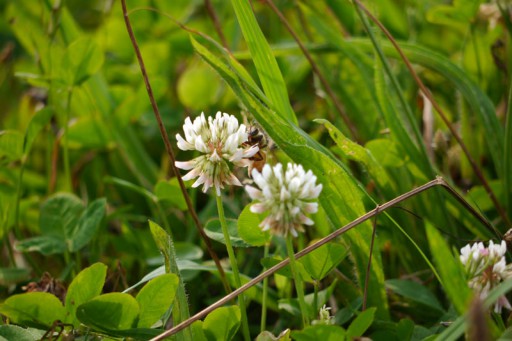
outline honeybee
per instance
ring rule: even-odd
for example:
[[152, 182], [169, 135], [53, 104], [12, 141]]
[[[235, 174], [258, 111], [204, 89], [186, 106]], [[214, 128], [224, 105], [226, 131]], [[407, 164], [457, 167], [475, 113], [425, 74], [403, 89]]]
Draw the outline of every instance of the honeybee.
[[248, 139], [243, 145], [252, 146], [257, 145], [259, 149], [258, 153], [247, 159], [251, 161], [248, 168], [248, 174], [251, 178], [252, 169], [257, 169], [260, 173], [266, 163], [267, 155], [264, 149], [268, 146], [267, 137], [260, 129], [253, 125], [247, 127]]

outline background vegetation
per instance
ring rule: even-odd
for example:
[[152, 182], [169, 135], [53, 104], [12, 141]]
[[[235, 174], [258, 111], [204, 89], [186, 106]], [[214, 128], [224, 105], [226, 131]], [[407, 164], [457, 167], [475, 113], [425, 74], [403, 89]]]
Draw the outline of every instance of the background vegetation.
[[[191, 159], [193, 154], [176, 149], [174, 134], [181, 133], [184, 118], [221, 111], [248, 118], [248, 124], [257, 124], [276, 144], [268, 150], [268, 163], [294, 161], [313, 171], [324, 188], [314, 226], [296, 241], [298, 250], [388, 201], [441, 175], [484, 218], [484, 223], [452, 195], [438, 187], [419, 194], [373, 219], [377, 231], [369, 282], [367, 315], [355, 322], [361, 308], [373, 223], [367, 220], [303, 262], [306, 293], [311, 295], [311, 317], [315, 319], [322, 304], [330, 305], [336, 326], [346, 328], [348, 337], [366, 335], [374, 339], [428, 339], [448, 330], [441, 321], [455, 321], [467, 311], [471, 296], [458, 262], [458, 249], [473, 240], [500, 240], [510, 227], [512, 216], [512, 126], [510, 98], [512, 6], [509, 1], [367, 1], [364, 6], [387, 28], [436, 102], [429, 101], [389, 40], [357, 5], [348, 1], [275, 1], [274, 5], [286, 19], [286, 24], [267, 1], [189, 1], [127, 0], [128, 11], [160, 112], [178, 161]], [[23, 292], [28, 283], [57, 295], [87, 267], [86, 282], [96, 284], [84, 304], [101, 293], [122, 292], [164, 264], [157, 230], [149, 227], [148, 218], [171, 234], [186, 290], [191, 315], [226, 295], [225, 287], [187, 208], [158, 127], [124, 21], [120, 0], [15, 1], [0, 2], [0, 236], [2, 240], [0, 278], [2, 301]], [[282, 273], [269, 277], [266, 329], [276, 335], [290, 327], [294, 339], [307, 340], [308, 335], [336, 332], [302, 330], [290, 274]], [[118, 337], [150, 338], [163, 330], [148, 331], [172, 303], [172, 296], [148, 323], [141, 323], [142, 313], [117, 325], [90, 319], [99, 308], [91, 305], [80, 316], [66, 299], [63, 307], [71, 316], [72, 329]], [[242, 235], [236, 248], [240, 271], [249, 280], [287, 256], [282, 238], [256, 240]], [[223, 264], [228, 266], [226, 250], [215, 234], [215, 195], [190, 189], [191, 201]], [[223, 196], [226, 214], [241, 231], [256, 231], [245, 206], [250, 202], [243, 189], [232, 187]], [[40, 336], [54, 323], [52, 317], [19, 316], [7, 302], [0, 306], [4, 324], [14, 321]], [[259, 335], [263, 284], [250, 288], [248, 312], [252, 337]], [[488, 324], [493, 338], [508, 332], [508, 310], [494, 315]], [[176, 284], [151, 284], [159, 299], [176, 290]], [[213, 317], [202, 325], [206, 339], [223, 338], [211, 331], [219, 328]], [[145, 299], [139, 287], [133, 291], [141, 308]], [[0, 335], [8, 339], [12, 330], [0, 325]], [[232, 336], [238, 326], [224, 326], [228, 334]], [[454, 323], [455, 337], [465, 329]], [[219, 320], [237, 312], [224, 310]], [[245, 170], [239, 170], [238, 177], [248, 179]], [[431, 107], [437, 103], [445, 118]], [[35, 296], [25, 303], [29, 312]], [[83, 297], [69, 289], [68, 296]]]

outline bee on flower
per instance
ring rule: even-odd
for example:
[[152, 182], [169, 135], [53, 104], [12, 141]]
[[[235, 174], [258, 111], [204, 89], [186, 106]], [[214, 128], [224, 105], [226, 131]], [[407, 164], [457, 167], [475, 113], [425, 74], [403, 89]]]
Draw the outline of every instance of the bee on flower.
[[246, 125], [238, 123], [237, 117], [225, 113], [217, 112], [215, 118], [210, 117], [206, 119], [203, 113], [192, 122], [188, 116], [183, 127], [184, 139], [180, 134], [176, 135], [179, 148], [184, 151], [191, 150], [200, 151], [201, 155], [189, 161], [175, 161], [176, 167], [186, 170], [191, 170], [182, 179], [186, 180], [197, 179], [192, 187], [203, 185], [203, 193], [211, 187], [215, 187], [217, 196], [220, 196], [220, 190], [224, 188], [224, 184], [242, 186], [240, 182], [232, 172], [233, 166], [246, 167], [250, 165], [249, 158], [253, 157], [259, 150], [258, 145], [247, 145], [248, 135]]
[[252, 176], [255, 184], [258, 185], [259, 189], [251, 186], [246, 186], [245, 188], [250, 197], [257, 202], [251, 206], [252, 213], [261, 213], [268, 212], [267, 217], [261, 222], [260, 226], [264, 231], [270, 230], [276, 234], [286, 236], [289, 234], [297, 238], [298, 232], [304, 232], [303, 225], [313, 225], [313, 221], [306, 214], [316, 213], [318, 209], [318, 204], [316, 201], [322, 189], [322, 184], [316, 184], [317, 177], [310, 170], [306, 172], [301, 165], [289, 163], [285, 171], [283, 164], [279, 163], [275, 166], [265, 165], [260, 173], [257, 169], [253, 169]]
[[[467, 245], [460, 250], [461, 254], [460, 259], [464, 265], [469, 285], [473, 290], [479, 293], [482, 300], [488, 296], [489, 291], [508, 278], [512, 277], [512, 264], [506, 264], [505, 255], [507, 249], [505, 240], [499, 244], [495, 244], [491, 240], [486, 248], [483, 243], [479, 242], [472, 245]], [[495, 304], [494, 311], [500, 314], [503, 307], [512, 310], [512, 306], [505, 296], [501, 296]]]

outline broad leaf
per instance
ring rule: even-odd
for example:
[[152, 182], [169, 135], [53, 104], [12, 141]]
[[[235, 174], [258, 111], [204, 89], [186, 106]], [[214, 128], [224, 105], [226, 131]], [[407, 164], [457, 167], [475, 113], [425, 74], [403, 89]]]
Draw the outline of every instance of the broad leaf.
[[79, 306], [76, 311], [76, 315], [79, 321], [90, 327], [101, 330], [125, 330], [134, 327], [137, 318], [139, 314], [139, 305], [135, 299], [131, 295], [122, 293], [109, 293], [97, 297]]
[[[211, 219], [213, 220], [208, 221], [204, 229], [207, 236], [212, 239], [225, 245], [225, 240], [221, 225], [220, 220], [216, 219]], [[237, 221], [233, 219], [227, 219], [227, 225], [231, 243], [233, 247], [250, 247], [251, 245], [245, 242], [238, 234]]]
[[261, 222], [260, 216], [250, 211], [250, 205], [247, 205], [241, 212], [237, 221], [238, 231], [238, 235], [248, 244], [252, 246], [262, 246], [269, 242], [271, 238], [271, 235], [269, 231], [263, 231], [259, 225]]
[[347, 336], [353, 338], [357, 338], [363, 336], [364, 332], [368, 329], [373, 322], [376, 308], [369, 308], [358, 315], [351, 323], [347, 331]]
[[348, 254], [348, 250], [341, 244], [331, 242], [333, 243], [326, 244], [302, 257], [298, 262], [302, 264], [307, 272], [311, 275], [312, 278], [319, 281], [329, 274]]
[[94, 40], [88, 38], [84, 38], [76, 41], [69, 45], [64, 57], [63, 68], [67, 70], [68, 74], [68, 85], [80, 85], [92, 75], [100, 69], [104, 60], [103, 53], [98, 45]]
[[205, 335], [209, 341], [223, 340], [227, 341], [231, 340], [237, 331], [240, 325], [241, 315], [238, 306], [231, 306], [227, 307], [222, 307], [218, 308], [209, 314], [205, 319], [203, 323], [203, 330]]
[[41, 236], [30, 238], [20, 241], [15, 244], [16, 249], [22, 252], [39, 252], [44, 255], [59, 254], [66, 252], [67, 247], [65, 242], [62, 237], [49, 235], [51, 236]]
[[0, 325], [0, 340], [3, 341], [15, 340], [18, 341], [36, 341], [41, 340], [46, 331], [37, 329], [29, 328], [24, 328], [14, 325]]
[[54, 236], [66, 240], [68, 236], [68, 231], [72, 231], [74, 229], [78, 222], [80, 215], [84, 209], [84, 205], [78, 197], [72, 194], [66, 193], [57, 193], [45, 201], [42, 206], [39, 222], [41, 233], [46, 236]]
[[69, 287], [67, 293], [65, 306], [67, 313], [66, 321], [73, 324], [74, 326], [78, 326], [78, 321], [76, 314], [77, 307], [87, 302], [101, 294], [104, 284], [106, 276], [107, 266], [101, 263], [96, 263], [81, 271], [75, 278], [74, 278]]
[[88, 244], [97, 232], [106, 213], [106, 198], [102, 198], [94, 201], [90, 204], [80, 218], [76, 226], [71, 229], [67, 232], [68, 240], [68, 247], [71, 252], [76, 252]]
[[64, 320], [66, 312], [61, 302], [55, 295], [44, 292], [31, 292], [10, 296], [0, 307], [0, 313], [6, 316], [14, 323], [24, 325], [48, 328], [57, 320]]
[[444, 310], [443, 308], [433, 293], [424, 286], [417, 282], [409, 280], [391, 279], [386, 281], [386, 287], [391, 290], [400, 295], [410, 300], [418, 303], [442, 313]]
[[148, 282], [137, 295], [136, 299], [139, 304], [140, 309], [140, 313], [137, 325], [138, 328], [149, 328], [153, 326], [171, 306], [172, 303], [175, 297], [179, 282], [178, 277], [174, 274], [165, 274], [154, 279]]
[[159, 181], [154, 188], [154, 192], [157, 197], [159, 201], [167, 201], [181, 210], [187, 210], [187, 205], [183, 196], [183, 194], [179, 185], [176, 178], [172, 178], [171, 180], [167, 181]]

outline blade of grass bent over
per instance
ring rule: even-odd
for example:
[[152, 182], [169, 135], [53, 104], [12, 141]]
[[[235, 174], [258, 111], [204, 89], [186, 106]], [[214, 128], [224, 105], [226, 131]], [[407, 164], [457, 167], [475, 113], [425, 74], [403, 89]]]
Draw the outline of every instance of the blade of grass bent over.
[[249, 49], [264, 91], [266, 95], [278, 113], [282, 115], [296, 124], [297, 120], [289, 102], [287, 88], [276, 60], [256, 20], [249, 1], [245, 0], [232, 0], [231, 2]]

